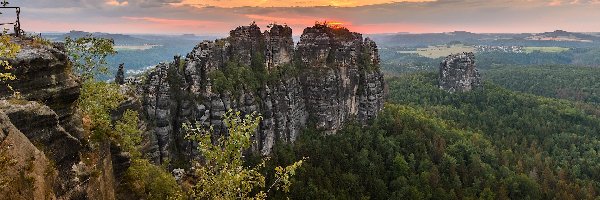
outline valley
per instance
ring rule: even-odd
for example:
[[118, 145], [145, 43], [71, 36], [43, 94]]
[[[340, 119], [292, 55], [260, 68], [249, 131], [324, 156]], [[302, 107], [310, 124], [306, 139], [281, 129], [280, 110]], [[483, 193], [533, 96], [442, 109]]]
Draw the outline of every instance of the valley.
[[[597, 159], [600, 122], [597, 78], [600, 70], [588, 57], [595, 56], [595, 48], [585, 46], [591, 41], [556, 40], [546, 47], [548, 40], [529, 41], [527, 46], [495, 46], [487, 39], [479, 39], [480, 43], [463, 43], [459, 33], [445, 39], [450, 43], [431, 43], [426, 47], [380, 42], [386, 39], [366, 40], [351, 48], [365, 49], [372, 60], [361, 60], [364, 56], [357, 57], [357, 66], [347, 66], [358, 71], [350, 72], [334, 68], [348, 58], [351, 47], [336, 45], [337, 53], [318, 53], [351, 38], [363, 41], [358, 34], [317, 25], [304, 31], [302, 38], [296, 45], [288, 27], [276, 25], [264, 33], [254, 24], [236, 28], [228, 38], [201, 42], [185, 57], [171, 56], [187, 51], [189, 40], [164, 36], [155, 36], [150, 40], [121, 35], [115, 38], [118, 54], [107, 58], [110, 68], [125, 61], [124, 76], [136, 81], [121, 86], [128, 94], [118, 110], [135, 110], [140, 114], [144, 159], [135, 158], [135, 162], [150, 162], [143, 165], [132, 166], [131, 170], [145, 170], [154, 163], [168, 165], [167, 169], [186, 169], [199, 152], [185, 139], [182, 124], [199, 119], [202, 126], [210, 126], [217, 136], [228, 132], [220, 115], [231, 109], [249, 113], [258, 111], [263, 117], [257, 128], [257, 137], [253, 138], [248, 164], [258, 162], [265, 154], [273, 157], [265, 164], [270, 168], [289, 165], [298, 160], [306, 159], [288, 193], [276, 191], [269, 194], [274, 198], [291, 197], [295, 199], [349, 199], [353, 197], [381, 199], [460, 199], [481, 198], [504, 199], [550, 199], [559, 198], [593, 199], [600, 187], [600, 163]], [[475, 70], [475, 74], [447, 71], [451, 76], [442, 84], [438, 70], [452, 70], [452, 68]], [[421, 37], [420, 45], [436, 39], [436, 35], [408, 35], [386, 36], [401, 41], [403, 37]], [[314, 85], [312, 79], [330, 76], [332, 86]], [[385, 76], [386, 98], [383, 105], [383, 80], [377, 73], [368, 75], [379, 67]], [[459, 66], [440, 68], [440, 63], [468, 63], [466, 68]], [[364, 88], [366, 93], [354, 93], [344, 80], [351, 80], [354, 88]], [[267, 172], [265, 176], [267, 182], [275, 181], [275, 175]], [[500, 40], [507, 40], [508, 35], [492, 36]], [[373, 96], [336, 96], [340, 94], [360, 95], [368, 94]], [[358, 112], [351, 106], [344, 111], [346, 105], [358, 105]], [[334, 96], [327, 98], [319, 98], [326, 93]], [[264, 51], [264, 54], [253, 54], [254, 50]], [[299, 64], [296, 56], [305, 56]], [[473, 85], [463, 85], [468, 78]], [[375, 41], [383, 46], [374, 49]], [[140, 63], [147, 63], [148, 67], [140, 68]], [[474, 52], [469, 55], [459, 56], [464, 52]], [[353, 77], [352, 73], [367, 74]], [[268, 43], [254, 43], [263, 39]], [[151, 62], [162, 62], [157, 67]], [[101, 81], [111, 76], [100, 76]], [[372, 77], [362, 81], [359, 77]], [[341, 75], [350, 78], [336, 79]], [[456, 53], [456, 58], [446, 57]], [[365, 88], [369, 84], [377, 87]], [[353, 102], [356, 97], [361, 103]]]
[[465, 0], [345, 1], [298, 0], [294, 1], [187, 0], [17, 1], [0, 0], [0, 95], [0, 199], [119, 200], [350, 199], [449, 199], [522, 200], [564, 199], [600, 200], [600, 28], [598, 24], [600, 4], [591, 1], [493, 0], [482, 2]]

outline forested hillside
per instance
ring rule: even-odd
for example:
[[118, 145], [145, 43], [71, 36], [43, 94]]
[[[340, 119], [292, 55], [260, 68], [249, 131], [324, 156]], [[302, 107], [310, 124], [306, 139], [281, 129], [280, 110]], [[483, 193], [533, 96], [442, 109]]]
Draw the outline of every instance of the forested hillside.
[[[600, 57], [596, 56], [600, 53], [600, 48], [564, 48], [560, 51], [556, 50], [560, 47], [551, 47], [493, 46], [471, 45], [457, 43], [461, 45], [473, 48], [479, 47], [473, 51], [477, 58], [477, 65], [479, 69], [485, 70], [515, 65], [516, 66], [557, 65], [581, 66], [592, 67], [598, 67], [600, 62]], [[382, 68], [385, 73], [395, 75], [402, 73], [421, 71], [437, 71], [440, 60], [444, 57], [426, 57], [420, 54], [426, 54], [430, 51], [448, 51], [447, 54], [464, 52], [451, 44], [441, 44], [442, 47], [448, 46], [447, 49], [438, 50], [431, 46], [429, 50], [414, 51], [420, 48], [404, 47], [391, 47], [385, 48], [380, 51], [382, 62]], [[520, 50], [507, 50], [501, 48], [516, 48]], [[416, 52], [421, 53], [409, 53], [407, 52]], [[437, 49], [441, 47], [435, 46]]]
[[388, 80], [390, 91], [389, 102], [381, 115], [369, 126], [365, 127], [355, 124], [348, 125], [340, 134], [326, 137], [309, 130], [298, 139], [294, 146], [279, 145], [272, 157], [275, 164], [288, 164], [302, 157], [309, 158], [295, 179], [291, 191], [292, 199], [475, 199], [596, 199], [600, 189], [600, 117], [589, 113], [599, 113], [595, 106], [587, 106], [585, 111], [571, 102], [514, 92], [487, 82], [483, 89], [461, 94], [449, 94], [437, 88], [436, 73], [420, 73], [406, 75]]
[[543, 65], [541, 66], [501, 66], [486, 71], [485, 76], [488, 80], [511, 90], [519, 91], [543, 96], [580, 101], [592, 103], [600, 103], [600, 68], [584, 67], [580, 67], [568, 65]]

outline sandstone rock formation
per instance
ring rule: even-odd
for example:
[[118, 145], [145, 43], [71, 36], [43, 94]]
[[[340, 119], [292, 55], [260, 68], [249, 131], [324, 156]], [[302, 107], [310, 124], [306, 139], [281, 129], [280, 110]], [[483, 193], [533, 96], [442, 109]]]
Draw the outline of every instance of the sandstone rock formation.
[[[168, 161], [185, 161], [193, 158], [196, 154], [194, 144], [185, 139], [181, 124], [188, 122], [199, 122], [206, 126], [214, 126], [217, 135], [226, 134], [221, 116], [229, 109], [237, 110], [245, 114], [256, 112], [264, 116], [255, 138], [254, 151], [269, 154], [276, 141], [293, 142], [303, 128], [310, 126], [329, 134], [334, 134], [348, 120], [355, 119], [363, 123], [375, 117], [383, 106], [383, 76], [379, 68], [379, 58], [377, 46], [374, 42], [344, 28], [332, 28], [325, 25], [316, 25], [305, 30], [297, 46], [294, 48], [291, 28], [280, 25], [272, 25], [269, 30], [262, 32], [256, 24], [233, 29], [227, 38], [199, 43], [185, 58], [176, 57], [172, 63], [162, 63], [148, 72], [138, 91], [151, 142], [145, 152], [157, 163]], [[243, 78], [249, 82], [240, 82], [230, 73], [236, 73], [240, 70]], [[222, 86], [228, 84], [229, 90], [223, 90]], [[219, 76], [214, 75], [225, 71]], [[235, 67], [242, 66], [242, 70]]]
[[11, 123], [9, 118], [0, 110], [0, 189], [1, 199], [56, 199], [53, 184], [56, 179], [57, 172], [53, 167], [50, 160], [45, 156], [43, 152], [36, 148], [32, 142], [20, 131]]
[[361, 34], [350, 32], [344, 29], [333, 29], [323, 25], [318, 25], [305, 29], [297, 47], [297, 53], [302, 65], [306, 67], [306, 72], [301, 78], [308, 111], [315, 120], [317, 129], [332, 133], [341, 128], [342, 124], [351, 117], [358, 117], [358, 120], [363, 122], [375, 116], [383, 104], [383, 76], [379, 69], [379, 57], [376, 43], [369, 39], [363, 40]]
[[123, 63], [119, 65], [118, 70], [115, 77], [115, 83], [120, 84], [118, 85], [123, 85], [125, 82], [125, 78], [124, 65]]
[[[83, 131], [81, 124], [81, 118], [75, 107], [74, 102], [78, 99], [80, 86], [76, 78], [71, 71], [67, 55], [66, 56], [63, 44], [45, 45], [29, 45], [30, 41], [15, 41], [21, 44], [21, 49], [16, 58], [9, 60], [14, 67], [13, 73], [17, 76], [18, 80], [8, 83], [20, 93], [23, 99], [42, 102], [56, 112], [59, 118], [60, 125], [73, 136], [78, 138], [82, 137]], [[12, 92], [8, 91], [6, 87], [0, 87], [0, 98], [6, 98], [12, 96]]]
[[442, 61], [440, 65], [439, 76], [439, 87], [442, 89], [452, 93], [455, 92], [467, 92], [482, 86], [481, 81], [480, 74], [476, 68], [475, 61], [475, 57], [473, 53], [462, 53], [458, 54], [454, 54], [447, 57]]
[[77, 109], [76, 102], [80, 94], [80, 85], [78, 79], [71, 71], [69, 62], [63, 46], [59, 44], [48, 45], [36, 43], [26, 38], [15, 38], [13, 41], [21, 45], [21, 50], [15, 58], [8, 60], [14, 68], [13, 72], [18, 79], [7, 83], [20, 93], [20, 98], [13, 98], [13, 92], [8, 90], [4, 84], [0, 87], [0, 124], [3, 128], [0, 134], [0, 153], [7, 152], [5, 157], [16, 162], [3, 172], [18, 174], [10, 177], [9, 182], [22, 185], [3, 188], [2, 194], [15, 194], [7, 199], [114, 199], [115, 179], [113, 175], [113, 157], [117, 159], [117, 167], [127, 163], [121, 159], [120, 152], [114, 150], [112, 154], [110, 141], [99, 142], [97, 147], [90, 147], [89, 138], [85, 134], [81, 115]]

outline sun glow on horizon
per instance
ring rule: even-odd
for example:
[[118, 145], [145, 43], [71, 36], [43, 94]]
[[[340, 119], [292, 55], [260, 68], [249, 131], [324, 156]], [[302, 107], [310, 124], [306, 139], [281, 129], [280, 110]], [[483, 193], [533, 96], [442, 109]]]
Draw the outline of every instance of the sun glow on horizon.
[[345, 28], [344, 25], [345, 24], [341, 22], [331, 21], [327, 21], [323, 23], [328, 27], [335, 29], [341, 29]]

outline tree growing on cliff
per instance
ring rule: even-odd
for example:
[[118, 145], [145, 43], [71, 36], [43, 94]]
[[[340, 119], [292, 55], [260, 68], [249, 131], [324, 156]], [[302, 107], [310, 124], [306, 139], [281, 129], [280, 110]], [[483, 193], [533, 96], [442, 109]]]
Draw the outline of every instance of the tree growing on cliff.
[[268, 194], [271, 189], [279, 189], [287, 192], [291, 184], [290, 177], [296, 174], [296, 170], [302, 165], [303, 160], [298, 161], [286, 167], [275, 167], [275, 181], [267, 186], [264, 175], [260, 173], [265, 166], [266, 159], [263, 159], [260, 165], [252, 167], [245, 167], [243, 161], [243, 154], [252, 144], [251, 139], [257, 128], [262, 117], [252, 114], [241, 117], [239, 112], [234, 112], [230, 110], [224, 115], [223, 120], [228, 130], [228, 136], [220, 137], [213, 141], [213, 129], [197, 128], [203, 126], [198, 123], [193, 127], [189, 124], [184, 124], [184, 127], [187, 131], [187, 138], [198, 143], [198, 150], [202, 155], [203, 161], [196, 163], [196, 168], [195, 172], [198, 178], [192, 192], [192, 197], [199, 199], [266, 199]]
[[103, 139], [107, 137], [120, 144], [127, 146], [127, 150], [131, 150], [130, 141], [120, 141], [124, 138], [131, 138], [132, 134], [139, 134], [139, 132], [127, 133], [133, 130], [131, 127], [137, 126], [137, 112], [132, 111], [126, 112], [124, 118], [130, 124], [125, 124], [121, 120], [116, 127], [113, 124], [110, 112], [116, 109], [121, 102], [125, 100], [125, 96], [121, 92], [119, 86], [113, 83], [108, 83], [96, 80], [96, 75], [109, 73], [106, 64], [106, 57], [116, 53], [113, 47], [114, 43], [111, 39], [97, 38], [87, 34], [87, 36], [75, 39], [67, 37], [65, 43], [66, 49], [75, 71], [82, 79], [81, 93], [77, 104], [84, 114], [84, 126], [94, 139]]
[[162, 167], [153, 164], [143, 157], [140, 151], [142, 132], [139, 128], [139, 120], [137, 111], [126, 110], [118, 121], [113, 121], [111, 112], [117, 109], [126, 98], [122, 92], [120, 86], [114, 83], [109, 83], [95, 79], [96, 75], [109, 73], [105, 60], [108, 55], [116, 53], [113, 48], [113, 40], [88, 36], [74, 40], [69, 38], [66, 39], [66, 47], [74, 68], [82, 79], [82, 86], [78, 104], [83, 114], [84, 128], [91, 138], [91, 143], [109, 140], [131, 154], [131, 165], [127, 170], [124, 178], [118, 189], [119, 195], [134, 199], [183, 199], [183, 193], [172, 175]]
[[110, 39], [93, 37], [91, 34], [84, 37], [73, 39], [69, 37], [65, 37], [65, 44], [70, 58], [73, 63], [73, 68], [75, 71], [84, 81], [93, 78], [97, 75], [102, 74], [108, 74], [108, 69], [106, 59], [107, 56], [116, 54], [117, 52], [113, 49], [114, 41]]
[[124, 95], [120, 93], [118, 85], [104, 82], [87, 80], [82, 85], [81, 92], [78, 103], [79, 107], [84, 113], [84, 123], [86, 130], [90, 131], [92, 138], [98, 140], [106, 137], [115, 138], [117, 133], [113, 129], [110, 111], [115, 110], [119, 105], [125, 99]]

